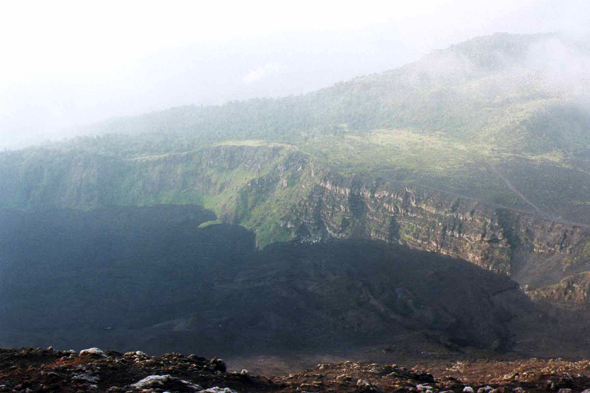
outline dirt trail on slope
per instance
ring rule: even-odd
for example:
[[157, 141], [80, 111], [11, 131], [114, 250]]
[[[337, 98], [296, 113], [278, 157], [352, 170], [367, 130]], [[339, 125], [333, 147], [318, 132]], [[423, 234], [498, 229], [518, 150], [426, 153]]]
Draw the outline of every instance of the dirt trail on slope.
[[515, 187], [502, 173], [492, 166], [490, 165], [489, 167], [491, 171], [503, 180], [507, 187], [523, 200], [526, 203], [531, 206], [540, 217], [546, 220], [552, 221], [556, 221], [556, 219], [541, 209], [536, 205], [532, 202]]

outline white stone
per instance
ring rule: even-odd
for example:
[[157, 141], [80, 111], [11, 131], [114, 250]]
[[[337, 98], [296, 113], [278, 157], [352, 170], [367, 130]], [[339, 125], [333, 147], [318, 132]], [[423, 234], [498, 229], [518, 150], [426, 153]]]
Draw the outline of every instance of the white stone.
[[80, 351], [79, 355], [95, 355], [103, 357], [104, 357], [108, 356], [105, 354], [103, 350], [102, 350], [98, 348], [94, 347], [92, 348], [84, 349]]
[[[168, 374], [164, 375], [153, 375], [146, 377], [139, 381], [131, 385], [134, 388], [141, 389], [145, 389], [157, 387], [162, 386], [171, 379], [178, 380], [178, 379]], [[184, 380], [179, 381], [196, 391], [203, 391], [201, 386], [192, 383]]]
[[225, 388], [213, 387], [197, 392], [198, 393], [239, 393], [235, 391], [228, 388]]
[[154, 385], [163, 385], [163, 383], [167, 382], [171, 377], [172, 379], [171, 375], [167, 374], [165, 375], [151, 375], [142, 379], [139, 381], [131, 385], [132, 387], [139, 388], [146, 388], [150, 387]]
[[421, 392], [424, 391], [432, 390], [433, 389], [432, 386], [419, 384], [416, 387], [417, 390]]

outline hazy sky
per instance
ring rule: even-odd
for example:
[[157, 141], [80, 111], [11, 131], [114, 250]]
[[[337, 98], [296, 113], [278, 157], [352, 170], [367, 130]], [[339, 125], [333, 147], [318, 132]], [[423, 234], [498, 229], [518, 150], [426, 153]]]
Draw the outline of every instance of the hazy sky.
[[229, 100], [265, 96], [281, 96], [306, 92], [357, 76], [393, 68], [414, 60], [427, 53], [476, 36], [500, 32], [525, 33], [556, 31], [587, 33], [587, 22], [590, 18], [590, 3], [585, 0], [478, 0], [350, 1], [186, 1], [19, 1], [0, 1], [0, 148], [15, 147], [71, 134], [63, 129], [94, 122], [114, 116], [133, 115], [187, 104], [219, 104]]

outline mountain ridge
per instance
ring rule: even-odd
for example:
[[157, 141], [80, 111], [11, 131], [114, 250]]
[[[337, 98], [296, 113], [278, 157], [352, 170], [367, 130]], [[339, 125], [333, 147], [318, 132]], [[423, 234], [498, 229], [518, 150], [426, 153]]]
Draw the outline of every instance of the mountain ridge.
[[[497, 34], [474, 39], [431, 54], [420, 60], [397, 69], [358, 78], [300, 96], [258, 99], [207, 107], [188, 106], [114, 122], [101, 132], [120, 132], [98, 138], [80, 138], [65, 144], [56, 145], [55, 149], [84, 150], [101, 154], [130, 157], [190, 151], [228, 141], [239, 142], [259, 140], [265, 143], [286, 143], [348, 173], [367, 173], [395, 178], [494, 204], [527, 210], [534, 205], [550, 219], [590, 224], [590, 216], [583, 206], [587, 205], [590, 140], [590, 115], [584, 100], [584, 82], [575, 86], [562, 75], [583, 64], [590, 55], [587, 48], [560, 34], [519, 35]], [[473, 65], [490, 57], [504, 59], [502, 50], [516, 53], [517, 60], [499, 60], [491, 70]], [[516, 193], [506, 185], [502, 176], [522, 188]], [[561, 60], [548, 59], [552, 51], [566, 53]], [[570, 58], [573, 63], [557, 73], [552, 72]], [[582, 185], [583, 189], [571, 188], [571, 183]], [[524, 203], [519, 193], [533, 204]], [[138, 135], [122, 135], [131, 130]], [[588, 221], [573, 219], [587, 216]]]
[[[264, 137], [297, 138], [301, 137], [285, 134], [296, 132], [313, 132], [318, 126], [320, 133], [335, 131], [344, 123], [351, 129], [364, 130], [413, 126], [411, 122], [403, 121], [403, 113], [413, 115], [397, 101], [391, 102], [387, 95], [397, 94], [396, 86], [406, 98], [412, 98], [409, 94], [412, 90], [430, 86], [431, 82], [441, 77], [444, 84], [438, 87], [450, 88], [452, 83], [460, 82], [467, 76], [480, 78], [491, 73], [484, 67], [484, 73], [470, 72], [483, 64], [489, 67], [489, 62], [502, 65], [501, 69], [515, 67], [514, 61], [489, 61], [488, 57], [494, 59], [504, 59], [499, 50], [509, 48], [516, 59], [528, 59], [531, 45], [551, 39], [563, 45], [570, 44], [566, 39], [555, 34], [522, 35], [497, 34], [475, 38], [444, 50], [436, 51], [415, 62], [396, 69], [360, 77], [302, 95], [277, 98], [264, 98], [232, 102], [217, 106], [191, 106], [179, 107], [138, 117], [114, 120], [119, 126], [110, 127], [114, 130], [125, 131], [125, 121], [136, 119], [142, 128], [148, 126], [150, 120], [162, 116], [151, 131], [164, 131], [169, 130], [197, 132], [201, 138], [203, 130], [220, 131], [223, 138], [260, 136]], [[523, 80], [526, 74], [516, 74], [511, 81], [530, 88], [535, 87], [532, 81]], [[513, 89], [520, 86], [487, 86], [502, 94], [502, 88]], [[374, 91], [376, 82], [388, 87], [389, 92]], [[535, 71], [541, 77], [542, 65], [529, 71]], [[331, 106], [326, 100], [332, 100], [343, 107]], [[419, 102], [412, 102], [405, 105], [423, 107]], [[319, 105], [324, 113], [312, 110]], [[354, 98], [355, 94], [362, 96], [360, 101]], [[389, 117], [395, 122], [382, 121]], [[416, 124], [429, 125], [423, 121]], [[434, 107], [436, 116], [441, 116]], [[396, 111], [401, 113], [391, 117]], [[229, 128], [225, 132], [220, 127]], [[458, 102], [465, 106], [467, 102]]]
[[[53, 208], [93, 209], [112, 205], [198, 204], [213, 210], [222, 222], [242, 225], [256, 232], [259, 246], [300, 237], [312, 241], [330, 238], [374, 238], [464, 258], [487, 269], [514, 273], [521, 284], [535, 287], [558, 283], [566, 274], [580, 274], [588, 264], [586, 225], [590, 225], [590, 158], [590, 116], [583, 101], [584, 80], [573, 91], [564, 73], [552, 75], [553, 67], [571, 59], [573, 67], [585, 61], [588, 47], [556, 34], [527, 36], [498, 34], [461, 43], [395, 70], [354, 79], [306, 95], [276, 99], [258, 99], [209, 107], [183, 107], [111, 123], [106, 131], [115, 133], [0, 154], [0, 207], [24, 209]], [[561, 50], [559, 61], [547, 57], [555, 48]]]

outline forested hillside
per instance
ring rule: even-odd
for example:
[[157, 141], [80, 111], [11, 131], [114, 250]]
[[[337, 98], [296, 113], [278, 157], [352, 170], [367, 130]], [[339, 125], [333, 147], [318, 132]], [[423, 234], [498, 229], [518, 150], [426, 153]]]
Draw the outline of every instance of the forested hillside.
[[[551, 220], [590, 223], [588, 188], [590, 168], [590, 119], [585, 81], [572, 83], [571, 69], [588, 54], [588, 45], [555, 34], [527, 35], [496, 34], [475, 39], [431, 54], [416, 62], [398, 69], [354, 79], [306, 95], [281, 98], [264, 98], [207, 107], [187, 106], [137, 117], [117, 119], [89, 127], [88, 131], [102, 136], [80, 138], [39, 148], [0, 154], [1, 189], [0, 206], [33, 207], [40, 204], [84, 208], [108, 204], [147, 204], [168, 202], [194, 202], [198, 197], [181, 188], [181, 194], [131, 197], [145, 180], [134, 164], [171, 154], [185, 153], [220, 144], [259, 146], [281, 143], [307, 154], [315, 160], [347, 174], [366, 174], [424, 186], [502, 206], [534, 213]], [[47, 184], [68, 193], [77, 179], [90, 189], [78, 190], [75, 204], [70, 195], [45, 198], [46, 189], [39, 191], [39, 185]], [[557, 62], [548, 55], [557, 48], [568, 55]], [[64, 176], [75, 167], [79, 168], [80, 179]], [[84, 197], [88, 191], [101, 193], [99, 198]], [[99, 173], [109, 180], [93, 179]]]
[[300, 143], [319, 136], [370, 132], [376, 130], [407, 130], [421, 134], [443, 136], [466, 142], [478, 142], [513, 152], [538, 154], [556, 150], [581, 152], [588, 148], [589, 138], [585, 132], [590, 122], [582, 100], [585, 86], [574, 86], [564, 76], [554, 73], [555, 60], [543, 59], [556, 46], [567, 49], [575, 56], [588, 56], [588, 48], [558, 35], [545, 34], [528, 36], [522, 35], [497, 34], [471, 40], [431, 54], [416, 62], [398, 69], [354, 79], [306, 95], [281, 98], [265, 98], [230, 103], [220, 106], [186, 106], [139, 117], [114, 120], [93, 126], [94, 131], [117, 133], [155, 132], [195, 139], [195, 143], [226, 140], [259, 139]]

